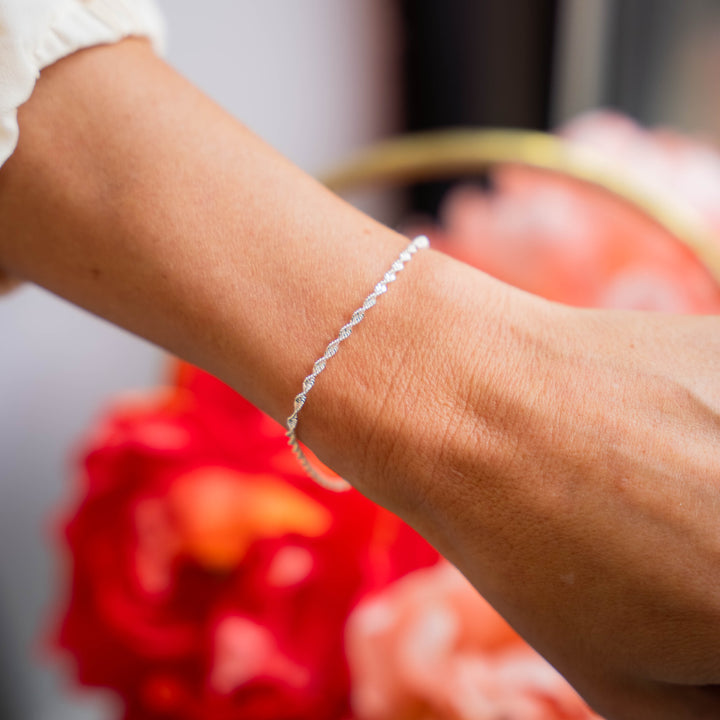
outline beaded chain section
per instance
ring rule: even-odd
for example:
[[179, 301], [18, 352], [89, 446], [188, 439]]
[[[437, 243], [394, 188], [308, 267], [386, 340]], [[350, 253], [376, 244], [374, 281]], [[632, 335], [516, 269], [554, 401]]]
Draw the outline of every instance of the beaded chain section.
[[286, 435], [293, 452], [309, 476], [324, 488], [337, 492], [347, 491], [352, 486], [341, 478], [332, 478], [322, 474], [313, 467], [299, 445], [296, 434], [299, 413], [307, 400], [307, 396], [314, 384], [318, 375], [324, 370], [329, 359], [337, 353], [340, 343], [351, 335], [353, 327], [362, 321], [367, 311], [376, 304], [378, 297], [386, 292], [388, 284], [396, 280], [397, 275], [412, 258], [417, 251], [429, 247], [429, 239], [425, 236], [418, 236], [403, 250], [379, 283], [375, 287], [362, 304], [352, 315], [350, 321], [341, 328], [337, 337], [328, 344], [323, 355], [315, 361], [311, 373], [303, 380], [302, 391], [295, 397], [293, 413], [288, 417]]

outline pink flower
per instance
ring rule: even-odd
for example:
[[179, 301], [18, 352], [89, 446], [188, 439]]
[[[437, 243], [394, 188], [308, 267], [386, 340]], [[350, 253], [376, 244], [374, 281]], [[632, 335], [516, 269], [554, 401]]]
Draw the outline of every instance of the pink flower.
[[563, 678], [519, 637], [453, 566], [443, 562], [432, 567], [415, 571], [361, 602], [348, 621], [346, 645], [352, 678], [352, 708], [358, 720], [426, 720], [588, 720], [596, 717]]
[[[493, 191], [461, 186], [448, 194], [441, 212], [441, 227], [417, 228], [429, 235], [435, 246], [513, 285], [555, 301], [578, 306], [667, 311], [687, 313], [717, 313], [720, 309], [720, 287], [689, 249], [631, 205], [595, 187], [551, 173], [518, 166], [503, 166], [493, 172]], [[595, 112], [571, 123], [563, 133], [567, 140], [600, 153], [607, 165], [614, 166], [616, 175], [649, 191], [693, 216], [720, 248], [720, 155], [711, 147], [668, 131], [648, 132], [622, 116]]]

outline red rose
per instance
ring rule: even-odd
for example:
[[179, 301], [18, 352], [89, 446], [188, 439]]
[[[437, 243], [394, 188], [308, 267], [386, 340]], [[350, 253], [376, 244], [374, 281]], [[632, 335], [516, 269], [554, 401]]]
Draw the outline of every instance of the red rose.
[[317, 487], [304, 476], [286, 443], [283, 429], [216, 379], [183, 365], [177, 386], [120, 405], [95, 429], [87, 442], [80, 501], [65, 529], [73, 564], [69, 603], [60, 627], [58, 643], [75, 655], [80, 683], [114, 689], [124, 700], [127, 720], [246, 720], [254, 718], [342, 718], [348, 712], [348, 675], [343, 646], [344, 623], [352, 606], [367, 590], [381, 587], [412, 569], [435, 562], [437, 554], [410, 529], [354, 491], [337, 495]]

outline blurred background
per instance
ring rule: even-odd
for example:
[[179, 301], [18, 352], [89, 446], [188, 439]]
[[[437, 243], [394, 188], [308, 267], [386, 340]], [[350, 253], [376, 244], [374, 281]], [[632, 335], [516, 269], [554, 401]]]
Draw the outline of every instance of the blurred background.
[[[158, 0], [168, 22], [167, 60], [238, 118], [308, 172], [316, 174], [376, 140], [397, 133], [452, 125], [551, 128], [592, 107], [614, 107], [648, 125], [668, 124], [714, 141], [720, 140], [720, 3], [715, 0], [472, 0], [220, 0], [203, 4], [189, 0]], [[58, 603], [60, 559], [54, 546], [54, 513], [72, 498], [76, 443], [111, 397], [122, 391], [153, 386], [162, 380], [166, 359], [157, 349], [34, 287], [23, 287], [0, 301], [0, 337], [2, 341], [0, 384], [0, 717], [10, 720], [97, 720], [108, 717], [112, 701], [102, 694], [69, 692], [62, 663], [48, 659], [41, 645], [52, 607]], [[445, 185], [426, 184], [399, 198], [376, 202], [372, 210], [392, 224], [410, 212], [435, 213]]]

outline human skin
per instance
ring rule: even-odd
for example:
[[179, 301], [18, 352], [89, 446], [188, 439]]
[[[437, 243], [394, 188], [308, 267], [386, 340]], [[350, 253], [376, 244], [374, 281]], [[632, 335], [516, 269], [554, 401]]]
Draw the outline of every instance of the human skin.
[[[558, 668], [598, 712], [614, 720], [720, 718], [720, 565], [720, 319], [571, 309], [527, 295], [429, 249], [418, 253], [321, 374], [300, 416], [298, 435], [325, 461], [364, 493], [410, 522], [459, 568], [520, 633]], [[0, 266], [18, 278], [32, 281], [214, 373], [282, 423], [312, 364], [408, 241], [336, 198], [273, 151], [156, 57], [142, 40], [78, 52], [44, 71], [31, 98], [20, 110], [20, 145], [0, 172]]]

